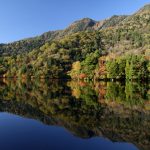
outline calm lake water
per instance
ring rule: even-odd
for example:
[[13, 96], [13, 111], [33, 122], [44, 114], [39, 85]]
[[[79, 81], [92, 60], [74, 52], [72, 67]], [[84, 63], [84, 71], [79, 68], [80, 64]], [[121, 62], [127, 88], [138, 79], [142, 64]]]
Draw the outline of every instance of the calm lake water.
[[0, 83], [0, 150], [50, 150], [48, 149], [56, 150], [96, 150], [100, 149], [109, 150], [150, 150], [150, 86], [148, 83], [142, 84], [129, 82], [125, 83], [104, 82], [90, 83], [70, 81], [60, 81], [56, 80], [52, 81], [47, 81], [43, 80], [39, 81], [2, 80], [1, 78]]

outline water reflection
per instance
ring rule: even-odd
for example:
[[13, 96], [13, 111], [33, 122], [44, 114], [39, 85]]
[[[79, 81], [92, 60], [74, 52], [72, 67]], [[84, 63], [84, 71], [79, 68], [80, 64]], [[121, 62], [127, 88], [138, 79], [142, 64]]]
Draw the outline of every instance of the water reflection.
[[94, 83], [77, 82], [73, 81], [63, 82], [58, 80], [52, 81], [44, 81], [46, 80], [37, 81], [33, 80], [33, 81], [4, 80], [0, 82], [0, 112], [8, 112], [19, 115], [24, 117], [31, 118], [38, 120], [46, 124], [51, 125], [63, 126], [76, 136], [83, 138], [87, 138], [99, 136], [108, 138], [113, 141], [121, 142], [126, 142], [135, 144], [138, 148], [142, 150], [146, 150], [150, 149], [150, 88], [149, 84], [128, 83], [100, 82]]

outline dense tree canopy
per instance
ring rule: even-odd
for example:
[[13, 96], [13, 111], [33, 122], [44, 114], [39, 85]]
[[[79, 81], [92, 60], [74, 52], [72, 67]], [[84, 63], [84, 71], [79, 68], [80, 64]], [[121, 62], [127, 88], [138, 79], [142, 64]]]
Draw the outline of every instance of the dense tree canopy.
[[[150, 78], [150, 5], [147, 5], [140, 10], [134, 14], [130, 16], [114, 16], [108, 19], [99, 22], [88, 18], [83, 19], [75, 22], [68, 27], [64, 30], [48, 32], [34, 38], [25, 39], [23, 40], [7, 44], [0, 44], [0, 77], [30, 78], [65, 78], [70, 76], [75, 79], [98, 79], [105, 78], [109, 79], [130, 80], [144, 80]], [[106, 57], [106, 60], [101, 61], [102, 56]], [[114, 57], [110, 57], [113, 53]]]

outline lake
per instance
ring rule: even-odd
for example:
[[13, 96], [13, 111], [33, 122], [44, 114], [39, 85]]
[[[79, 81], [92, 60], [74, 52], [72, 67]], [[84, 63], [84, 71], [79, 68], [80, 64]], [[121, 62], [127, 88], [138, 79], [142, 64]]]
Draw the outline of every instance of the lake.
[[0, 146], [1, 150], [46, 150], [50, 149], [54, 150], [58, 150], [62, 149], [67, 150], [95, 150], [99, 149], [110, 150], [150, 150], [150, 84], [146, 83], [140, 84], [142, 83], [128, 82], [124, 83], [114, 82], [95, 82], [71, 81], [49, 80], [12, 80], [0, 79]]

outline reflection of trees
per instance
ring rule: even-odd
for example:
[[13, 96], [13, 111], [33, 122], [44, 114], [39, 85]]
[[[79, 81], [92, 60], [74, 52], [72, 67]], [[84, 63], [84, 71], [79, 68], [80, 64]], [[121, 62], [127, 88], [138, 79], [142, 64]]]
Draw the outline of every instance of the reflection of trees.
[[[150, 99], [149, 100], [148, 88], [149, 88], [147, 84], [141, 84], [141, 85], [137, 83], [127, 82], [126, 81], [125, 85], [120, 83], [108, 82], [107, 85], [104, 86], [106, 87], [100, 86], [101, 89], [105, 88], [106, 90], [106, 92], [104, 96], [103, 102], [107, 103], [108, 105], [113, 104], [113, 105], [117, 105], [121, 104], [128, 108], [142, 109], [148, 109], [147, 104], [148, 103]], [[98, 100], [101, 101], [101, 98]], [[100, 93], [99, 93], [100, 95], [102, 94]]]
[[149, 100], [148, 93], [149, 88], [146, 84], [141, 86], [136, 83], [128, 83], [124, 84], [116, 83], [106, 83], [102, 82], [93, 84], [89, 83], [79, 82], [75, 82], [71, 81], [67, 83], [58, 81], [32, 81], [28, 82], [10, 81], [6, 81], [4, 82], [0, 82], [0, 110], [9, 112], [27, 117], [33, 118], [41, 121], [47, 124], [52, 124], [63, 126], [69, 130], [74, 134], [81, 137], [86, 138], [94, 136], [104, 136], [114, 141], [124, 141], [133, 143], [142, 148], [146, 150], [150, 148], [150, 120], [149, 118], [150, 114], [148, 110], [144, 109], [147, 105]]

